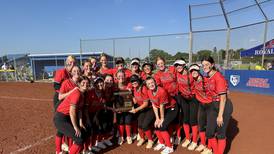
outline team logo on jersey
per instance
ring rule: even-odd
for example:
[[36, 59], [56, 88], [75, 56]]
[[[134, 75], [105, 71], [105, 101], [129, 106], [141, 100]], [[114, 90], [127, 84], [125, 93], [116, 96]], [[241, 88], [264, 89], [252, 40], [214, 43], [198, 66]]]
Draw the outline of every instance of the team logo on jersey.
[[230, 82], [233, 86], [237, 86], [239, 84], [240, 80], [240, 76], [238, 75], [230, 75]]

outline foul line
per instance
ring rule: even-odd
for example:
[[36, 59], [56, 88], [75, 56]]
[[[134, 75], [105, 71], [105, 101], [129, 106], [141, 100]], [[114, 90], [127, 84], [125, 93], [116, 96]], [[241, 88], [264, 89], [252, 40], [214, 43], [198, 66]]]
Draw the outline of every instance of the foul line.
[[20, 97], [6, 96], [0, 96], [0, 100], [1, 98], [4, 99], [10, 99], [23, 100], [38, 101], [52, 101], [52, 99], [42, 99], [34, 98]]
[[22, 152], [27, 150], [38, 145], [42, 144], [42, 143], [47, 141], [54, 137], [54, 135], [51, 135], [51, 136], [44, 138], [37, 142], [33, 144], [31, 144], [19, 149], [12, 152], [9, 154], [14, 154]]

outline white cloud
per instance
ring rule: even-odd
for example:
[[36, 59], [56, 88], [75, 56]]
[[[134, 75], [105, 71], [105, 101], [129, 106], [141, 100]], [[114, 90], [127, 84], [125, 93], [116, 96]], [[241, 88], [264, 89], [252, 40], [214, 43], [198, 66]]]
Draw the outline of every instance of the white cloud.
[[248, 42], [257, 42], [258, 40], [254, 38], [252, 38], [248, 40], [250, 41]]
[[136, 26], [135, 25], [132, 29], [137, 32], [139, 32], [143, 30], [144, 30], [145, 27], [140, 25]]

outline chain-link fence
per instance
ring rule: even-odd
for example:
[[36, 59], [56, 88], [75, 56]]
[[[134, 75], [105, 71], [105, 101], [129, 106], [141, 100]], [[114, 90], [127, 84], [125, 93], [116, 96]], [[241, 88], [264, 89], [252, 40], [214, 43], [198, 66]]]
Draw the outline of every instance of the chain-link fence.
[[217, 64], [225, 68], [240, 69], [251, 69], [256, 65], [264, 65], [264, 61], [273, 61], [273, 56], [258, 56], [243, 58], [240, 57], [240, 51], [251, 48], [260, 44], [264, 44], [269, 40], [274, 39], [274, 16], [272, 12], [274, 9], [274, 0], [220, 0], [215, 2], [195, 5], [189, 5], [190, 33], [185, 33], [132, 37], [102, 39], [82, 40], [80, 42], [82, 52], [93, 51], [100, 51], [105, 52], [116, 57], [122, 56], [126, 59], [130, 59], [134, 57], [138, 57], [142, 59], [147, 59], [154, 60], [156, 54], [164, 56], [168, 61], [173, 62], [176, 58], [183, 57], [191, 63], [198, 62], [203, 55], [209, 55], [213, 56]]
[[265, 62], [274, 62], [274, 56], [265, 56], [263, 53], [261, 56], [243, 57], [240, 56], [240, 52], [243, 50], [252, 48], [261, 44], [264, 44], [263, 51], [265, 51], [265, 43], [273, 39], [274, 19], [273, 11], [274, 7], [274, 0], [221, 0], [215, 2], [189, 6], [190, 24], [190, 33], [193, 39], [193, 43], [190, 52], [197, 56], [201, 55], [201, 52], [206, 53], [207, 50], [214, 58], [218, 64], [222, 65], [226, 68], [239, 69], [254, 69], [256, 65], [264, 66]]
[[29, 81], [33, 80], [32, 69], [30, 66], [30, 62], [28, 57], [27, 54], [12, 54], [10, 55], [5, 55], [1, 57], [1, 61], [0, 76], [0, 81]]

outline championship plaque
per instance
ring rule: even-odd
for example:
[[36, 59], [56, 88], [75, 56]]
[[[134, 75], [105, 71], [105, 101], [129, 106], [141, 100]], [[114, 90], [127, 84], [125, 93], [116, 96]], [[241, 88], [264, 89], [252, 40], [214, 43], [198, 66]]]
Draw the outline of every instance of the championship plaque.
[[115, 92], [114, 95], [115, 100], [114, 104], [115, 102], [115, 107], [117, 111], [124, 112], [130, 111], [132, 109], [133, 105], [132, 98], [133, 100], [132, 92], [128, 90], [122, 90], [118, 92]]

